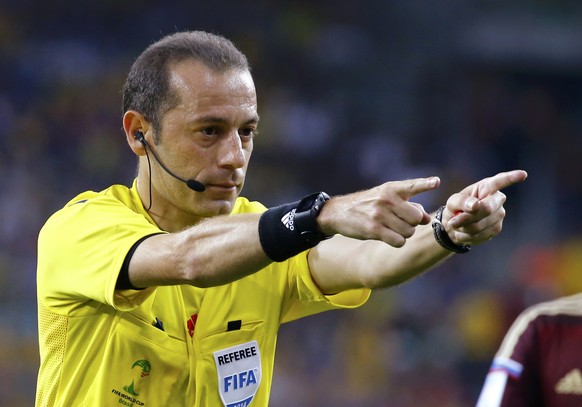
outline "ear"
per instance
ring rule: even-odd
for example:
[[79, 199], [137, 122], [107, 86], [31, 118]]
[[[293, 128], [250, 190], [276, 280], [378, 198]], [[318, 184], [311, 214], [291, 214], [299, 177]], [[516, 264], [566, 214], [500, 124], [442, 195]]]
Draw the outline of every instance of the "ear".
[[143, 115], [136, 111], [130, 110], [123, 115], [123, 127], [126, 137], [126, 141], [134, 153], [139, 156], [142, 156], [146, 154], [145, 147], [141, 141], [136, 138], [136, 132], [141, 131], [145, 135], [149, 129], [150, 125]]

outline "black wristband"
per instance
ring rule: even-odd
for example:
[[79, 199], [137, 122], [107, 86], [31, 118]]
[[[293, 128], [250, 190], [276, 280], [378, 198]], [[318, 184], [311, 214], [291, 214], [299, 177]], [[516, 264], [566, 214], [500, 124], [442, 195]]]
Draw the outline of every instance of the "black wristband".
[[278, 262], [283, 261], [303, 251], [316, 246], [320, 241], [330, 238], [319, 230], [316, 219], [323, 206], [330, 198], [325, 192], [319, 192], [310, 195], [297, 202], [272, 208], [263, 213], [259, 221], [259, 236], [261, 245], [264, 251], [271, 260]]
[[448, 250], [452, 251], [456, 253], [465, 253], [471, 250], [471, 245], [458, 245], [453, 242], [444, 228], [442, 221], [442, 215], [445, 207], [441, 206], [435, 213], [435, 217], [432, 221], [432, 226], [434, 234], [435, 239], [439, 245]]

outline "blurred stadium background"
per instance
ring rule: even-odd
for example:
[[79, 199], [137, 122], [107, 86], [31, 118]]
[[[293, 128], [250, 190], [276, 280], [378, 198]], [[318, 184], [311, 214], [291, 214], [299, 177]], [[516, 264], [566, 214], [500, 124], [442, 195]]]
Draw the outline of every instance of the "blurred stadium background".
[[4, 326], [0, 335], [0, 406], [32, 406], [38, 362], [35, 290], [36, 236], [45, 219], [75, 194], [86, 189], [100, 190], [112, 183], [131, 183], [136, 164], [122, 136], [119, 91], [133, 59], [151, 42], [178, 29], [204, 29], [228, 36], [248, 55], [254, 68], [262, 123], [244, 195], [273, 206], [321, 188], [335, 195], [372, 186], [384, 181], [431, 175], [442, 176], [441, 190], [418, 197], [428, 210], [435, 210], [451, 192], [482, 177], [512, 168], [526, 168], [530, 176], [526, 183], [508, 189], [508, 216], [502, 236], [403, 286], [377, 293], [363, 309], [323, 314], [284, 326], [280, 334], [272, 406], [473, 406], [491, 360], [504, 333], [516, 314], [529, 304], [582, 290], [582, 249], [582, 181], [582, 3], [572, 0], [448, 0], [439, 2], [382, 0], [289, 1], [125, 1], [3, 0], [0, 7], [0, 313]]

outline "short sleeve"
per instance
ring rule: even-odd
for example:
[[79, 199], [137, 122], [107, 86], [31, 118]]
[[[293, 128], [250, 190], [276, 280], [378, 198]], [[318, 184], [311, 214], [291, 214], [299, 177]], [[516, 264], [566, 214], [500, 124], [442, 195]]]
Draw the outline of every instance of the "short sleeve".
[[151, 294], [152, 289], [115, 291], [115, 286], [120, 269], [128, 252], [135, 243], [145, 236], [162, 231], [150, 222], [145, 216], [131, 209], [115, 197], [101, 194], [72, 202], [51, 217], [44, 226], [39, 234], [38, 253], [38, 268], [37, 277], [39, 301], [64, 316], [79, 308], [78, 312], [90, 312], [92, 307], [78, 307], [79, 302], [90, 300], [122, 310], [128, 310], [140, 304]]
[[371, 289], [365, 288], [348, 290], [332, 295], [327, 295], [323, 294], [314, 281], [309, 270], [307, 259], [308, 250], [294, 257], [288, 260], [289, 264], [288, 289], [287, 305], [284, 309], [284, 313], [282, 317], [282, 322], [289, 322], [310, 315], [334, 309], [343, 309], [356, 308], [366, 303], [371, 294]]

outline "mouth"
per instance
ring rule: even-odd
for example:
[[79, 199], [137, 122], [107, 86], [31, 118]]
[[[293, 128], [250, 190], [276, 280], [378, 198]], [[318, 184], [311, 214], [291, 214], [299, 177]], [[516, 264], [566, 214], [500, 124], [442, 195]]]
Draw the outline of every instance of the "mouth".
[[216, 193], [228, 194], [234, 193], [238, 193], [242, 188], [244, 181], [244, 176], [239, 176], [242, 174], [232, 173], [224, 174], [221, 176], [214, 177], [216, 178], [209, 177], [204, 184], [207, 189]]
[[206, 189], [210, 189], [218, 191], [229, 192], [236, 191], [238, 188], [238, 184], [230, 183], [213, 183], [209, 184], [205, 184]]

